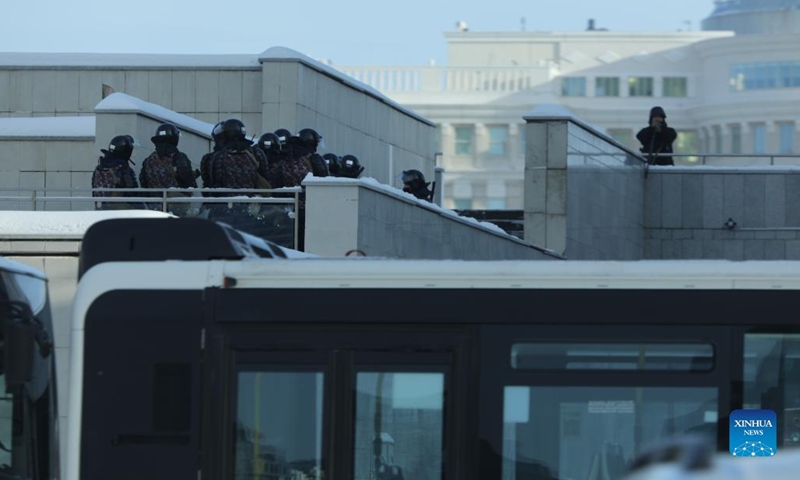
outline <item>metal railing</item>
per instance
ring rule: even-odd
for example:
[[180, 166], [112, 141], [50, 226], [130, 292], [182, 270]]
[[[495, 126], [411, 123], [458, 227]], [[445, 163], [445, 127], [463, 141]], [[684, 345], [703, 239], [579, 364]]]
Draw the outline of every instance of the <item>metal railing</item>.
[[[776, 165], [775, 159], [791, 159], [796, 161], [796, 163], [787, 163], [784, 165], [800, 165], [800, 154], [769, 154], [759, 153], [745, 154], [719, 153], [672, 153], [661, 155], [666, 156], [671, 156], [677, 162], [678, 159], [685, 158], [690, 160], [681, 161], [681, 166], [702, 165], [708, 165], [707, 160], [716, 158], [725, 159], [753, 159], [757, 162], [737, 162], [734, 166], [749, 166], [768, 165], [772, 166]], [[718, 165], [725, 166], [721, 161]]]
[[[125, 209], [159, 211], [182, 217], [197, 217], [210, 218], [227, 223], [237, 223], [236, 227], [248, 233], [256, 235], [289, 248], [300, 249], [300, 226], [299, 216], [303, 191], [302, 187], [289, 187], [278, 189], [223, 189], [219, 188], [161, 189], [154, 188], [120, 189], [106, 188], [64, 189], [60, 188], [44, 189], [31, 188], [0, 189], [0, 210], [33, 211], [69, 211], [120, 210]], [[286, 239], [286, 228], [269, 228], [268, 223], [289, 219], [292, 223], [291, 240]], [[92, 193], [111, 193], [130, 195], [122, 196], [95, 197]], [[69, 208], [46, 208], [51, 204], [69, 204]], [[235, 195], [231, 196], [206, 196], [202, 195]], [[288, 196], [274, 197], [275, 194]]]

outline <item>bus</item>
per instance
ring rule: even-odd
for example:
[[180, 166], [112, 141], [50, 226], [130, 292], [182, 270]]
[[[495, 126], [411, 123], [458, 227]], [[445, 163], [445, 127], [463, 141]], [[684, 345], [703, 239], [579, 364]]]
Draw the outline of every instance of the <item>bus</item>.
[[40, 480], [60, 479], [59, 441], [53, 334], [48, 295], [47, 278], [42, 272], [16, 261], [0, 257], [0, 479]]
[[293, 258], [220, 224], [197, 219], [134, 219], [99, 222], [86, 231], [81, 255], [80, 278], [73, 310], [68, 479], [132, 478], [163, 479], [312, 479], [316, 480], [481, 479], [621, 479], [632, 459], [657, 441], [685, 434], [701, 436], [721, 451], [728, 451], [729, 414], [736, 409], [771, 409], [778, 415], [778, 453], [800, 444], [800, 324], [795, 316], [800, 298], [800, 262], [657, 261], [620, 262], [403, 260], [379, 258]]

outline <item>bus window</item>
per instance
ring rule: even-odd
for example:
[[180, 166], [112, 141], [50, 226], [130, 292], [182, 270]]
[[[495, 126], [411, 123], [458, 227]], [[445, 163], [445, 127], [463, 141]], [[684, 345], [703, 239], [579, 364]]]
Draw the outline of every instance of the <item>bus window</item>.
[[503, 453], [503, 479], [527, 478], [548, 479], [566, 478], [596, 480], [602, 479], [617, 480], [623, 477], [627, 464], [645, 448], [662, 439], [686, 433], [696, 433], [716, 439], [717, 425], [718, 394], [716, 388], [608, 387], [546, 387], [506, 386], [504, 392]]
[[356, 375], [355, 464], [355, 480], [388, 479], [442, 478], [443, 449], [444, 407], [444, 373], [405, 373], [363, 372]]
[[638, 370], [661, 371], [711, 371], [714, 365], [714, 349], [711, 344], [637, 343], [551, 343], [518, 343], [513, 345], [511, 351], [511, 368], [522, 370], [606, 370], [613, 371]]
[[235, 457], [235, 479], [272, 478], [297, 478], [321, 480], [325, 477], [323, 470], [322, 439], [324, 374], [320, 372], [279, 372], [258, 369], [260, 371], [240, 371], [238, 375]]
[[800, 334], [746, 334], [744, 345], [745, 358], [744, 363], [744, 409], [767, 409], [775, 411], [777, 417], [778, 447], [800, 446]]

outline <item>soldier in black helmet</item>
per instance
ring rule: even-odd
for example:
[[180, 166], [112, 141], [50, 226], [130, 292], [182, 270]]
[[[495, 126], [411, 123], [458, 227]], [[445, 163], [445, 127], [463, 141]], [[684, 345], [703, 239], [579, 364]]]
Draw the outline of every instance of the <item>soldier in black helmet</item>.
[[[137, 143], [131, 135], [120, 135], [112, 138], [107, 149], [101, 149], [103, 156], [98, 159], [98, 164], [93, 172], [92, 189], [134, 189], [139, 188], [135, 173], [130, 165], [135, 163], [130, 158]], [[143, 208], [144, 204], [124, 202], [115, 202], [113, 203], [102, 203], [97, 207], [102, 210], [111, 209], [122, 209]], [[135, 192], [122, 192], [99, 191], [91, 193], [95, 197], [135, 197], [140, 195]]]
[[[197, 188], [196, 176], [189, 158], [182, 152], [178, 148], [180, 132], [176, 126], [170, 123], [164, 123], [158, 127], [151, 140], [155, 147], [155, 151], [144, 160], [142, 166], [139, 177], [141, 188], [159, 188], [163, 189], [174, 188]], [[188, 204], [170, 204], [170, 211], [179, 215], [186, 212]], [[162, 210], [162, 204], [150, 204], [147, 208]], [[162, 196], [156, 192], [147, 192], [147, 196]], [[188, 195], [184, 194], [170, 194], [170, 196]]]
[[339, 156], [333, 153], [325, 153], [322, 157], [325, 162], [329, 172], [331, 176], [338, 176], [339, 171], [341, 167], [341, 160]]
[[432, 202], [433, 193], [428, 187], [431, 182], [426, 182], [423, 174], [418, 170], [411, 169], [413, 170], [402, 171], [403, 191], [414, 195], [416, 198]]
[[338, 175], [339, 177], [352, 178], [358, 178], [363, 171], [364, 171], [364, 167], [360, 163], [357, 157], [353, 155], [349, 154], [341, 157], [341, 164]]

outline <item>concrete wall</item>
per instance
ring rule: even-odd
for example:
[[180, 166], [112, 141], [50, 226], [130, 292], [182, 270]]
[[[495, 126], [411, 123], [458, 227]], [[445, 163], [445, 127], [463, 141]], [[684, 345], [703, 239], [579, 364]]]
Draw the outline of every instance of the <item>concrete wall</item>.
[[[403, 170], [415, 168], [432, 178], [435, 128], [433, 123], [359, 82], [298, 52], [275, 46], [259, 55], [244, 56], [184, 55], [167, 55], [34, 54], [23, 56], [0, 53], [0, 117], [47, 117], [93, 115], [97, 104], [113, 92], [124, 93], [141, 100], [213, 125], [226, 118], [239, 118], [245, 123], [248, 133], [256, 138], [265, 131], [287, 128], [294, 133], [303, 128], [313, 128], [323, 136], [327, 148], [320, 151], [356, 155], [366, 168], [364, 174], [386, 183], [400, 184], [395, 177]], [[104, 133], [97, 135], [97, 145], [108, 144]]]
[[525, 240], [563, 254], [569, 259], [638, 260], [643, 256], [644, 202], [644, 167], [636, 154], [574, 118], [534, 114], [525, 117], [527, 123], [527, 149], [526, 153], [524, 219]]
[[434, 171], [435, 125], [422, 117], [397, 105], [361, 84], [345, 78], [342, 73], [299, 55], [288, 58], [266, 56], [259, 59], [263, 62], [264, 87], [261, 123], [268, 129], [287, 128], [294, 133], [303, 128], [313, 128], [323, 136], [326, 146], [325, 152], [332, 152], [339, 155], [354, 154], [366, 168], [363, 175], [394, 186], [403, 186], [397, 178], [402, 171], [413, 168], [422, 171], [426, 178], [433, 178]]
[[306, 252], [326, 256], [343, 256], [349, 253], [382, 257], [416, 259], [504, 260], [512, 259], [535, 259], [542, 260], [558, 258], [552, 254], [507, 234], [496, 226], [457, 216], [453, 212], [414, 198], [403, 192], [370, 180], [328, 179], [308, 179], [303, 183], [306, 187], [306, 219], [305, 246]]
[[255, 133], [261, 130], [261, 70], [255, 59], [235, 66], [216, 66], [200, 62], [188, 67], [175, 67], [180, 58], [165, 61], [155, 56], [151, 64], [124, 66], [133, 62], [123, 58], [119, 62], [99, 64], [97, 59], [110, 58], [106, 56], [86, 57], [83, 65], [60, 65], [66, 58], [52, 55], [52, 67], [0, 65], [0, 93], [9, 92], [7, 98], [0, 94], [0, 117], [11, 117], [93, 115], [95, 106], [104, 98], [103, 86], [111, 87], [106, 92], [122, 92], [213, 124], [221, 119], [235, 116], [239, 118]]
[[[699, 259], [766, 260], [800, 259], [800, 182], [800, 169], [794, 167], [740, 168], [702, 167], [672, 168], [663, 167], [651, 169], [647, 181], [645, 227], [645, 259]], [[730, 218], [737, 224], [732, 230], [723, 226]]]

